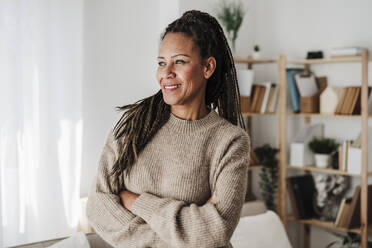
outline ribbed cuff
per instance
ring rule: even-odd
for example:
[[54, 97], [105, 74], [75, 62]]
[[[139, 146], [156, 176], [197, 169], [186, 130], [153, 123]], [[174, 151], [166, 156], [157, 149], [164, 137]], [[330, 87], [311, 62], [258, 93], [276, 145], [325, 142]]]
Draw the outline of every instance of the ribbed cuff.
[[123, 207], [117, 199], [110, 194], [99, 193], [97, 196], [100, 197], [102, 202], [110, 213], [111, 213], [120, 221], [124, 224], [128, 224], [135, 216], [128, 210]]
[[131, 212], [145, 220], [148, 224], [149, 223], [154, 212], [159, 208], [160, 202], [162, 199], [156, 196], [149, 193], [142, 193], [135, 201], [131, 208]]

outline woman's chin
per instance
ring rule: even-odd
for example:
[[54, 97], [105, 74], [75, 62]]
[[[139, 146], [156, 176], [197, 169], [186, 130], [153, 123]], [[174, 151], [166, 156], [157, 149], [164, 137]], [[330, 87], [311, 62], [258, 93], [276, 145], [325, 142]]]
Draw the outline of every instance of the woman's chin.
[[171, 106], [176, 105], [180, 105], [181, 103], [180, 99], [179, 98], [169, 97], [163, 97], [165, 103]]

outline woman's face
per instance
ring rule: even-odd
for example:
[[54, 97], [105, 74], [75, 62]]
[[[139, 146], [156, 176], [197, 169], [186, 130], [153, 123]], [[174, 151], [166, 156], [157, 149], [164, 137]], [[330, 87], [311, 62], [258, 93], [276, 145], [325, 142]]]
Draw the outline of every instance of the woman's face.
[[168, 33], [163, 39], [160, 46], [158, 58], [157, 80], [162, 90], [164, 101], [169, 105], [173, 106], [178, 105], [190, 106], [200, 105], [205, 103], [205, 95], [207, 79], [202, 61], [198, 47], [194, 44], [193, 39], [182, 33]]

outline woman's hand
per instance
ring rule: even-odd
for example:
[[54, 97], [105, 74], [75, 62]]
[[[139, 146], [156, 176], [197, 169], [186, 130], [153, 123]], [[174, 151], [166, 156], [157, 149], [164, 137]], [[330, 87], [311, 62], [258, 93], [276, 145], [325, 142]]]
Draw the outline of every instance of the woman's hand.
[[130, 211], [132, 206], [139, 195], [129, 191], [126, 190], [122, 190], [119, 195], [121, 200], [121, 204], [127, 209]]
[[216, 195], [214, 192], [213, 195], [211, 197], [205, 204], [211, 203], [212, 204], [216, 203], [214, 202]]

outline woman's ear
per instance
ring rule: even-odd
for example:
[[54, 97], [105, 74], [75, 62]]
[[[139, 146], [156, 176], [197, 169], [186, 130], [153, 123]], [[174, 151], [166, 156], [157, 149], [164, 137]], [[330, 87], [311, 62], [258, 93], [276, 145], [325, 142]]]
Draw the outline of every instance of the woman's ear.
[[210, 57], [206, 59], [204, 65], [204, 72], [203, 70], [204, 77], [205, 79], [209, 79], [213, 74], [216, 68], [216, 61], [214, 57]]

